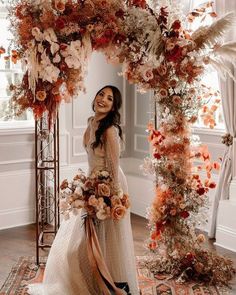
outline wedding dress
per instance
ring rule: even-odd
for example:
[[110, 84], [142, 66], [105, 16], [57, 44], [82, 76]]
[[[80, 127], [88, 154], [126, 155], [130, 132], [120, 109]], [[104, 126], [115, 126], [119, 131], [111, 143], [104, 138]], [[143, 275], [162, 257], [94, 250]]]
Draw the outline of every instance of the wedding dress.
[[[80, 210], [79, 214], [75, 216], [71, 214], [70, 219], [62, 222], [49, 253], [44, 275], [43, 283], [29, 285], [29, 294], [36, 295], [100, 295], [102, 294], [93, 275], [89, 262], [86, 244], [86, 237], [83, 218], [81, 218], [82, 210]], [[116, 221], [109, 219], [99, 222], [96, 226], [96, 231], [105, 261], [114, 282], [127, 282], [129, 286], [131, 295], [139, 295], [137, 283], [135, 260], [129, 209], [124, 217], [121, 221]], [[120, 145], [117, 129], [113, 126], [106, 130], [105, 143], [102, 147], [92, 149], [91, 144], [95, 139], [95, 132], [97, 127], [97, 123], [94, 118], [90, 118], [84, 138], [84, 142], [88, 138], [85, 148], [88, 156], [89, 173], [98, 170], [105, 169], [112, 174], [115, 185], [120, 185], [124, 192], [127, 193], [127, 184], [126, 179], [119, 165]]]

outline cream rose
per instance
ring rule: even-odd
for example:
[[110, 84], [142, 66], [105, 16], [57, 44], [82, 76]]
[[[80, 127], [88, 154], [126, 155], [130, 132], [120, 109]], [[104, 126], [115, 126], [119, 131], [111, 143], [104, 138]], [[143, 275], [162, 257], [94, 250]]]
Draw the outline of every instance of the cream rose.
[[99, 203], [98, 199], [95, 199], [97, 198], [93, 195], [91, 196], [90, 197], [88, 201], [88, 203], [90, 206], [97, 207]]
[[121, 199], [116, 195], [115, 195], [111, 197], [111, 203], [114, 208], [116, 205], [122, 205]]

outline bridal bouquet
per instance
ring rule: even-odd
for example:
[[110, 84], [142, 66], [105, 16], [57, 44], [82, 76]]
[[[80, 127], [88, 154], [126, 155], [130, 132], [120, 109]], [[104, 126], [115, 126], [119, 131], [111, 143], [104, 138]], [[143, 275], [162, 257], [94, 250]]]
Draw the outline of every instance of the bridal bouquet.
[[130, 206], [130, 203], [128, 195], [123, 193], [121, 189], [115, 191], [113, 188], [112, 176], [105, 170], [93, 172], [88, 178], [81, 169], [79, 170], [70, 183], [66, 178], [60, 185], [61, 192], [60, 197], [60, 211], [63, 215], [65, 219], [69, 219], [70, 213], [77, 214], [79, 209], [83, 208], [87, 216], [89, 216], [99, 220], [104, 220], [110, 218], [114, 220], [119, 220], [123, 218], [127, 210]]

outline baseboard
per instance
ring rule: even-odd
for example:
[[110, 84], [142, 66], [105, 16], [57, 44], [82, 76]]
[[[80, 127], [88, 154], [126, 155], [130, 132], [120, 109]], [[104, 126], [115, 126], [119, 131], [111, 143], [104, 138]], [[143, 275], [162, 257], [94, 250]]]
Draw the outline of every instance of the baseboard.
[[0, 210], [0, 230], [14, 227], [21, 226], [34, 223], [35, 221], [35, 208], [33, 207], [23, 207], [21, 208], [17, 208], [2, 210]]
[[221, 200], [219, 204], [217, 223], [216, 236], [216, 242], [215, 244], [222, 247], [230, 250], [236, 252], [236, 214], [235, 216], [236, 208], [236, 202], [234, 202], [230, 200]]
[[222, 226], [223, 225], [219, 225], [217, 226], [216, 237], [216, 241], [214, 244], [221, 247], [229, 250], [233, 252], [236, 252], [236, 231], [230, 228]]

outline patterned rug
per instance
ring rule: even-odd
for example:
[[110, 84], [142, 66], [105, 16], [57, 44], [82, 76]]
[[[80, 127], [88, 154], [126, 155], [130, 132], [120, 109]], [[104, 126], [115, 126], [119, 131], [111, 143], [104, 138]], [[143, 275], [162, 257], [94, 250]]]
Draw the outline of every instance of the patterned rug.
[[[166, 275], [158, 275], [154, 276], [147, 268], [143, 268], [139, 265], [139, 261], [142, 257], [137, 257], [137, 261], [139, 282], [140, 294], [143, 295], [217, 295], [228, 294], [224, 292], [221, 292], [212, 286], [207, 286], [201, 285], [197, 283], [181, 284], [177, 284], [173, 279]], [[0, 291], [0, 295], [24, 295], [28, 294], [26, 285], [30, 283], [36, 283], [42, 281], [43, 275], [46, 259], [44, 258], [41, 259], [42, 264], [41, 264], [39, 269], [34, 265], [35, 259], [34, 257], [20, 257], [18, 262], [12, 269], [10, 273], [2, 287]]]

